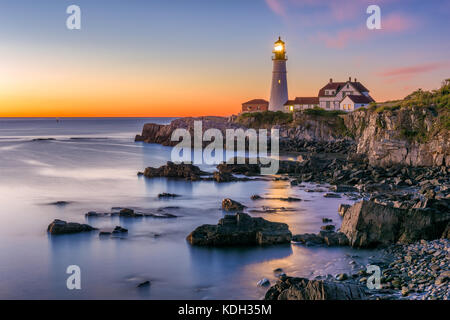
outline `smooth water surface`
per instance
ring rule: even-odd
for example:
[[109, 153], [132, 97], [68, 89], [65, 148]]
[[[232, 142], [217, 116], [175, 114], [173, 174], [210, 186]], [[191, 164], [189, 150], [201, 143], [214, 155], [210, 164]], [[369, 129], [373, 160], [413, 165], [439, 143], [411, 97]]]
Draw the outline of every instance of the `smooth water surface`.
[[[341, 248], [308, 248], [296, 244], [256, 248], [205, 248], [191, 247], [185, 240], [186, 236], [199, 225], [207, 223], [215, 224], [224, 214], [220, 208], [222, 199], [228, 197], [243, 203], [251, 209], [259, 209], [263, 206], [288, 208], [293, 210], [271, 214], [258, 214], [269, 220], [287, 223], [293, 233], [319, 232], [323, 217], [332, 218], [338, 228], [341, 222], [336, 210], [340, 203], [353, 203], [346, 199], [325, 199], [322, 193], [308, 193], [297, 187], [290, 187], [289, 181], [259, 181], [224, 183], [220, 184], [207, 181], [194, 182], [166, 179], [146, 179], [136, 175], [147, 166], [160, 166], [170, 159], [171, 148], [153, 144], [135, 143], [134, 137], [146, 122], [169, 123], [170, 119], [101, 118], [92, 119], [0, 119], [0, 213], [3, 227], [0, 236], [0, 299], [261, 299], [267, 288], [257, 288], [256, 282], [266, 276], [273, 284], [276, 279], [273, 270], [280, 267], [289, 275], [308, 277], [352, 271], [353, 266], [348, 263], [354, 259], [363, 266], [374, 252]], [[49, 237], [45, 229], [54, 218], [75, 222], [88, 223], [97, 228], [120, 226], [129, 229], [128, 236], [113, 238], [100, 238], [97, 232]], [[109, 212], [114, 207], [131, 207], [143, 210], [155, 210], [160, 208], [179, 217], [172, 219], [144, 218], [135, 219], [113, 218], [84, 218], [87, 211]], [[81, 290], [68, 290], [66, 286], [66, 267], [77, 264], [81, 269]], [[291, 203], [274, 200], [251, 201], [253, 193], [270, 197], [301, 197], [304, 201]], [[179, 198], [161, 200], [156, 196], [162, 192], [181, 194]], [[137, 288], [138, 283], [151, 280], [151, 287]], [[58, 201], [68, 201], [67, 205], [53, 205]], [[214, 167], [202, 166], [203, 170], [212, 171]]]

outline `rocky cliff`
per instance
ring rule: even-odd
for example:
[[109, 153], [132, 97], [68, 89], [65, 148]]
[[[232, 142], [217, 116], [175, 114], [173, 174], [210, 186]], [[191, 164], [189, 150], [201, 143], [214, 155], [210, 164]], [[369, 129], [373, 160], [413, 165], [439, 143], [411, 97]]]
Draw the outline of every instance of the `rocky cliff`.
[[194, 121], [202, 121], [202, 133], [211, 128], [219, 129], [224, 134], [226, 129], [231, 129], [244, 128], [242, 125], [229, 121], [229, 118], [212, 116], [206, 116], [204, 117], [187, 117], [174, 120], [169, 125], [164, 125], [149, 123], [144, 125], [141, 135], [136, 135], [135, 141], [142, 141], [148, 143], [154, 143], [161, 144], [165, 146], [176, 146], [180, 141], [171, 141], [172, 134], [176, 129], [181, 128], [188, 130], [193, 138], [194, 134]]
[[370, 165], [383, 166], [394, 164], [401, 164], [409, 166], [444, 166], [450, 164], [450, 134], [443, 121], [444, 117], [434, 109], [417, 107], [418, 108], [405, 108], [380, 112], [365, 110], [356, 111], [343, 116], [345, 125], [357, 142], [357, 153], [366, 155]]

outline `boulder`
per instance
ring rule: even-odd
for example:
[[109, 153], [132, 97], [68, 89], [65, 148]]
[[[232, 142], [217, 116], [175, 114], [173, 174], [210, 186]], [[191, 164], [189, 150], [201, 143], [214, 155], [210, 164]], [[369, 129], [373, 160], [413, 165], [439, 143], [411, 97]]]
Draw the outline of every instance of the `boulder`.
[[48, 232], [53, 235], [64, 234], [70, 234], [77, 233], [93, 231], [98, 229], [92, 227], [92, 226], [85, 224], [76, 223], [72, 222], [68, 222], [57, 219], [56, 219], [51, 223], [50, 223], [47, 229]]
[[321, 245], [334, 246], [346, 246], [350, 243], [347, 238], [344, 234], [340, 232], [328, 231], [321, 231], [317, 234], [300, 234], [292, 236], [292, 241], [297, 242], [303, 244], [307, 246]]
[[321, 226], [321, 230], [326, 231], [333, 231], [335, 230], [335, 226], [333, 225], [323, 225], [325, 226]]
[[265, 300], [363, 300], [367, 298], [364, 287], [358, 285], [346, 283], [339, 283], [322, 280], [310, 280], [303, 278], [284, 277], [268, 290], [265, 296]]
[[189, 163], [184, 163], [176, 164], [168, 160], [167, 164], [158, 168], [149, 167], [144, 170], [143, 175], [148, 178], [160, 177], [179, 178], [183, 178], [189, 180], [199, 180], [201, 175], [208, 175], [208, 173], [203, 171], [198, 167]]
[[130, 218], [143, 217], [143, 214], [139, 213], [137, 213], [132, 209], [126, 208], [124, 208], [120, 210], [118, 215], [121, 217]]
[[236, 179], [231, 173], [225, 172], [215, 171], [213, 174], [213, 179], [217, 182], [221, 183], [222, 182], [231, 182], [236, 180]]
[[222, 209], [226, 211], [240, 211], [244, 210], [245, 206], [238, 202], [228, 198], [222, 200]]
[[403, 209], [386, 206], [370, 201], [364, 200], [353, 205], [347, 212], [344, 217], [340, 231], [344, 233], [350, 241], [350, 245], [354, 247], [372, 247], [380, 245], [384, 246], [396, 243], [411, 243], [422, 239], [429, 240], [440, 238], [450, 220], [450, 212], [442, 212], [434, 210], [412, 209]]
[[295, 235], [292, 237], [292, 241], [295, 242], [301, 243], [307, 245], [307, 246], [320, 245], [324, 244], [324, 242], [323, 238], [315, 234], [310, 234], [306, 233], [308, 234], [301, 234]]
[[291, 241], [292, 236], [287, 224], [268, 221], [262, 218], [254, 218], [244, 213], [239, 213], [235, 215], [227, 215], [219, 221], [218, 225], [203, 225], [195, 229], [186, 239], [193, 245], [204, 246], [222, 246], [245, 245], [266, 245], [288, 243]]
[[322, 231], [318, 234], [323, 240], [327, 246], [347, 246], [349, 245], [349, 241], [345, 234], [341, 232], [326, 232]]

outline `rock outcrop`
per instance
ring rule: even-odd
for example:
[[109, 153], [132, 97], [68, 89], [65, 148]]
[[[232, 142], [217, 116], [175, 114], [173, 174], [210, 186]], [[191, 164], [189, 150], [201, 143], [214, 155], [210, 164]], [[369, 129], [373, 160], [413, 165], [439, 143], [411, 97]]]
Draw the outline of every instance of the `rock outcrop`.
[[143, 175], [148, 178], [160, 177], [177, 178], [182, 178], [188, 180], [194, 181], [200, 179], [202, 175], [208, 175], [208, 173], [203, 171], [198, 167], [189, 163], [176, 164], [168, 160], [167, 164], [158, 168], [149, 167], [145, 169]]
[[450, 220], [450, 211], [443, 212], [431, 209], [401, 209], [383, 205], [370, 201], [361, 201], [354, 205], [345, 213], [340, 231], [346, 235], [352, 247], [372, 247], [380, 245], [384, 246], [396, 243], [410, 243], [420, 240], [433, 240], [441, 237], [446, 227]]
[[68, 222], [57, 219], [56, 219], [51, 223], [50, 223], [46, 231], [53, 235], [68, 234], [87, 232], [92, 231], [97, 229], [87, 224], [83, 224], [71, 222], [68, 223]]
[[327, 231], [321, 231], [317, 234], [300, 234], [292, 236], [292, 241], [303, 244], [307, 246], [325, 245], [330, 246], [347, 246], [349, 243], [349, 241], [345, 234], [341, 232]]
[[193, 245], [202, 246], [236, 246], [259, 245], [267, 245], [289, 243], [292, 236], [287, 224], [268, 221], [262, 218], [254, 218], [244, 213], [239, 213], [235, 215], [227, 215], [219, 221], [218, 225], [203, 225], [195, 229], [186, 239]]
[[367, 298], [364, 288], [362, 286], [346, 283], [339, 283], [321, 280], [310, 280], [303, 278], [284, 277], [268, 290], [265, 296], [265, 300], [363, 300]]
[[172, 141], [172, 133], [177, 129], [185, 129], [189, 131], [193, 142], [194, 132], [194, 121], [202, 121], [202, 134], [207, 130], [212, 128], [220, 130], [225, 136], [225, 129], [233, 129], [244, 128], [243, 126], [229, 121], [229, 119], [225, 117], [209, 116], [204, 117], [187, 117], [174, 120], [169, 124], [165, 125], [150, 123], [144, 125], [141, 135], [136, 135], [135, 141], [142, 141], [148, 143], [155, 143], [167, 146], [176, 146], [181, 141]]

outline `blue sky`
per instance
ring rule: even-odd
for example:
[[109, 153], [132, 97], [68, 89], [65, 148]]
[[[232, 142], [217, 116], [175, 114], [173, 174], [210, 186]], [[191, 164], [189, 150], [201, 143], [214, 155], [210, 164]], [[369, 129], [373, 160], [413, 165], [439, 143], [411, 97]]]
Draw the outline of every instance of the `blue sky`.
[[[1, 67], [5, 72], [0, 79], [0, 102], [8, 115], [23, 114], [32, 110], [46, 114], [58, 114], [59, 109], [70, 110], [95, 110], [97, 115], [110, 114], [119, 115], [125, 110], [132, 115], [161, 115], [169, 109], [168, 115], [209, 113], [213, 102], [218, 114], [230, 114], [239, 110], [241, 102], [254, 98], [268, 98], [271, 68], [271, 47], [279, 34], [287, 42], [289, 91], [291, 97], [316, 95], [318, 91], [330, 78], [344, 81], [350, 76], [356, 77], [371, 90], [372, 95], [378, 100], [401, 98], [416, 88], [432, 89], [438, 87], [441, 80], [450, 76], [450, 32], [450, 1], [383, 0], [379, 1], [353, 0], [329, 1], [313, 0], [161, 0], [157, 1], [77, 0], [22, 0], [10, 1], [0, 0]], [[65, 26], [67, 5], [78, 4], [82, 11], [82, 31], [69, 31]], [[383, 30], [368, 31], [365, 25], [368, 15], [364, 12], [369, 4], [378, 4], [381, 9]]]

